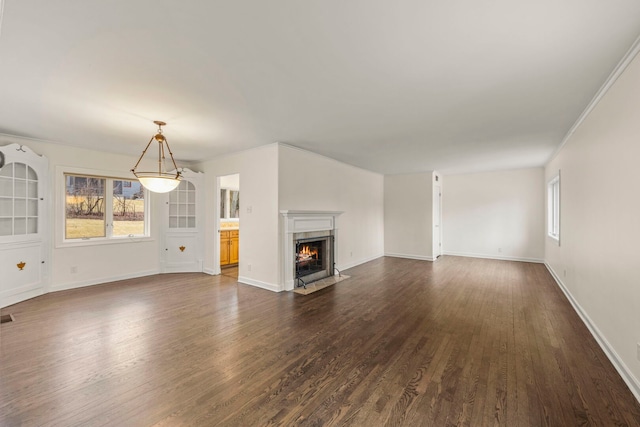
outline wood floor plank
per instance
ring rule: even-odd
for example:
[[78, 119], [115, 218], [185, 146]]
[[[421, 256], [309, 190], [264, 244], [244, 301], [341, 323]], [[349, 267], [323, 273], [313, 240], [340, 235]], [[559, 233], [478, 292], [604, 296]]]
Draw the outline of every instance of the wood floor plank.
[[445, 256], [434, 262], [384, 257], [346, 271], [352, 278], [308, 296], [270, 292], [237, 283], [233, 277], [198, 274], [158, 275], [44, 295], [3, 309], [0, 314], [12, 314], [16, 320], [0, 325], [0, 426], [332, 426], [454, 426], [534, 426], [597, 425], [640, 426], [640, 406], [586, 328], [543, 265]]

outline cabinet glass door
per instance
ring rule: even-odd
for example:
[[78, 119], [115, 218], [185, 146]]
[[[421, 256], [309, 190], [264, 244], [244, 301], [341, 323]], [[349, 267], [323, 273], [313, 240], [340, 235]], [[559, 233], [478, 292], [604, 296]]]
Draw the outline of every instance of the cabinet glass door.
[[4, 165], [0, 171], [0, 236], [12, 236], [32, 234], [38, 234], [38, 177], [36, 171], [26, 164], [17, 162]]

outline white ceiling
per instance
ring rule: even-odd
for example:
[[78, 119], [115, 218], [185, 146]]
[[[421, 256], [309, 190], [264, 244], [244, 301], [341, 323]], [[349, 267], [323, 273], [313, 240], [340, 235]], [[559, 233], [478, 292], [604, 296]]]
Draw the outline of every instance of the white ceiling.
[[166, 120], [165, 134], [178, 161], [203, 159], [281, 141], [374, 171], [390, 174], [431, 170], [453, 173], [537, 166], [544, 164], [640, 33], [640, 2], [636, 0], [397, 0], [229, 0], [225, 1], [171, 0], [4, 0], [0, 37], [0, 133], [41, 139], [65, 144], [138, 155], [156, 128], [152, 120]]

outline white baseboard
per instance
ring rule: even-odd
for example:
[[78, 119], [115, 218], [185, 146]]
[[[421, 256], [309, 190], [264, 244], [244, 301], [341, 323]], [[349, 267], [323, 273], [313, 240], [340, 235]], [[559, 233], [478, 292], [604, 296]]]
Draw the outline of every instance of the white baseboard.
[[56, 285], [52, 285], [49, 290], [49, 292], [53, 292], [72, 289], [118, 281], [147, 276], [158, 274], [160, 274], [160, 270], [150, 270], [146, 271], [138, 272], [122, 275], [99, 278], [82, 281], [72, 282]]
[[45, 294], [46, 293], [41, 286], [37, 288], [22, 292], [16, 295], [12, 295], [3, 299], [0, 304], [0, 309], [7, 307], [26, 300]]
[[216, 272], [214, 269], [208, 268], [203, 268], [203, 273], [210, 275], [219, 275], [220, 273], [220, 271]]
[[640, 382], [633, 374], [604, 336], [599, 330], [595, 324], [566, 287], [560, 278], [551, 267], [546, 263], [544, 264], [571, 304], [574, 309], [613, 365], [636, 398], [640, 403]]
[[390, 257], [401, 258], [419, 260], [430, 261], [434, 261], [435, 259], [434, 257], [430, 256], [426, 256], [409, 254], [393, 253], [389, 253], [385, 252], [384, 256]]
[[192, 272], [203, 272], [203, 264], [201, 260], [195, 260], [197, 261], [185, 262], [173, 262], [169, 265], [165, 262], [161, 262], [160, 269], [160, 274], [169, 273]]
[[380, 255], [376, 255], [371, 257], [348, 263], [344, 263], [339, 265], [336, 265], [336, 268], [341, 271], [349, 269], [357, 266], [374, 260], [379, 258], [383, 256], [381, 253]]
[[519, 257], [505, 256], [500, 256], [485, 254], [468, 253], [460, 252], [454, 252], [444, 251], [443, 255], [455, 256], [476, 258], [489, 259], [501, 260], [510, 261], [529, 262], [534, 263], [544, 263], [544, 259], [534, 258]]
[[238, 282], [267, 290], [274, 292], [280, 292], [283, 290], [277, 285], [248, 278], [243, 276], [239, 276], [237, 280]]

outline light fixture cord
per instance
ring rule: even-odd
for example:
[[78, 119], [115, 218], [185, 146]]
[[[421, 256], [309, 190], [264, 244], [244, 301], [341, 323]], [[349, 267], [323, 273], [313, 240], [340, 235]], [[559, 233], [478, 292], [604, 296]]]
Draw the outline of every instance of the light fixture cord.
[[161, 175], [162, 175], [162, 171], [163, 153], [163, 144], [162, 140], [160, 140], [158, 141], [159, 145], [158, 162], [158, 174]]
[[176, 171], [176, 178], [179, 178], [181, 174], [181, 173], [178, 169], [171, 150], [169, 146], [168, 142], [165, 137], [165, 140], [164, 140], [167, 146], [167, 150], [168, 150], [173, 164], [174, 168]]
[[130, 171], [135, 173], [135, 170], [138, 166], [142, 159], [146, 153], [150, 145], [154, 138], [154, 136], [153, 135], [145, 148], [142, 153], [142, 154], [138, 160], [138, 161], [135, 166]]

